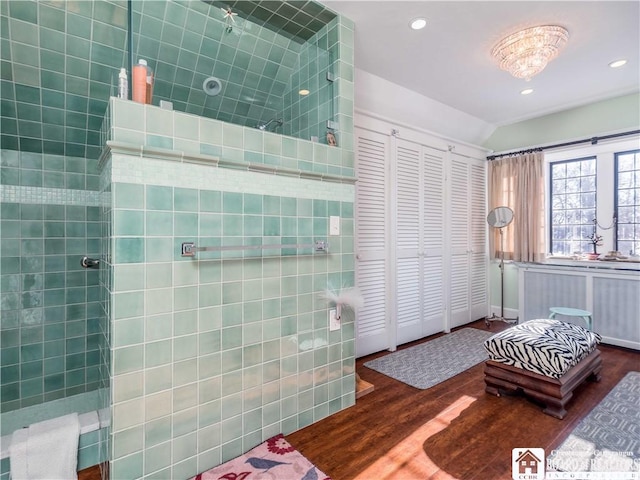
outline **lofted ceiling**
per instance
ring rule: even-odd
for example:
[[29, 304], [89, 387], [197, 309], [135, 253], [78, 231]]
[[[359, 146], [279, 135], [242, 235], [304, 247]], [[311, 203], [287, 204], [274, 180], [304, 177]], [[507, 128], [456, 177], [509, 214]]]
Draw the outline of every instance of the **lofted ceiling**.
[[[355, 22], [355, 64], [357, 68], [414, 91], [497, 126], [505, 125], [582, 105], [640, 91], [640, 1], [375, 1], [323, 0], [323, 4]], [[543, 24], [557, 24], [569, 30], [570, 39], [560, 55], [539, 74], [527, 82], [515, 78], [498, 68], [489, 52], [502, 37], [525, 28]], [[417, 16], [427, 18], [427, 27], [415, 32], [408, 27], [409, 21]], [[629, 62], [623, 67], [613, 70], [607, 64], [623, 57]], [[519, 93], [527, 87], [535, 90], [526, 96]]]

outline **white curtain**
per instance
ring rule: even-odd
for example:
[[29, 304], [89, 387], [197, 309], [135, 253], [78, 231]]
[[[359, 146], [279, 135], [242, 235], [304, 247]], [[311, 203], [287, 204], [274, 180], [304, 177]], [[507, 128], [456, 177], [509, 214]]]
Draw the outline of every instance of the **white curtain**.
[[[544, 156], [542, 152], [535, 152], [493, 160], [489, 164], [489, 210], [501, 206], [508, 206], [514, 211], [514, 221], [507, 227], [503, 228], [504, 256], [505, 260], [512, 260], [526, 262], [536, 262], [545, 259], [544, 244]], [[499, 257], [500, 248], [499, 229], [493, 229], [490, 233], [490, 255], [492, 259]]]

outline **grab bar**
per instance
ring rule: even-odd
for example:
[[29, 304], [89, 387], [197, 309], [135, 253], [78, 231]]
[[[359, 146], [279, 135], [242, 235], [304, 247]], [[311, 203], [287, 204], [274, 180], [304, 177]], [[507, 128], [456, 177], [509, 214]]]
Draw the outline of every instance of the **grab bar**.
[[183, 242], [181, 249], [181, 256], [186, 257], [195, 257], [196, 252], [211, 251], [223, 251], [254, 250], [277, 249], [291, 249], [314, 248], [316, 252], [324, 252], [328, 253], [329, 245], [327, 241], [323, 240], [318, 240], [311, 244], [288, 244], [266, 245], [251, 245], [229, 246], [217, 246], [199, 247], [193, 242]]

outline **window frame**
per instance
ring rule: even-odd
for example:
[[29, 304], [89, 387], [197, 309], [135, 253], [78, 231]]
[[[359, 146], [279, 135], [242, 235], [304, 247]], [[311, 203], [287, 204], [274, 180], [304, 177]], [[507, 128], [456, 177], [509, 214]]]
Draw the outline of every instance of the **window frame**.
[[[619, 174], [618, 176], [619, 157], [623, 155], [633, 154], [640, 157], [640, 144], [638, 148], [630, 150], [617, 152], [614, 153], [614, 214], [617, 220], [619, 217], [618, 202], [619, 198], [618, 191], [618, 186]], [[620, 252], [618, 237], [619, 237], [618, 224], [615, 224], [615, 249]], [[640, 256], [640, 248], [632, 253]], [[621, 254], [626, 255], [630, 253], [627, 251], [621, 251]], [[640, 209], [640, 205], [636, 204], [635, 207]], [[639, 171], [638, 175], [640, 175]]]
[[[549, 189], [547, 194], [548, 198], [547, 220], [549, 226], [546, 230], [547, 237], [546, 241], [547, 253], [553, 255], [552, 249], [553, 239], [553, 232], [552, 228], [553, 222], [553, 211], [551, 199], [553, 192], [553, 179], [551, 173], [552, 168], [554, 165], [565, 164], [590, 160], [594, 160], [595, 168], [594, 178], [595, 186], [595, 197], [596, 195], [595, 207], [597, 210], [598, 188], [598, 165], [597, 156], [593, 155], [584, 157], [565, 159], [566, 160], [550, 161], [547, 164], [547, 169], [546, 173], [547, 177], [547, 184]], [[581, 244], [586, 243], [588, 239], [584, 238], [579, 240]], [[591, 220], [589, 223], [579, 224], [577, 225], [586, 225], [593, 224]], [[570, 255], [574, 252], [569, 252], [568, 255]], [[586, 192], [580, 192], [581, 194]]]
[[[608, 227], [612, 224], [616, 198], [615, 182], [616, 178], [615, 159], [615, 154], [633, 151], [640, 149], [640, 135], [634, 135], [599, 142], [595, 144], [580, 145], [545, 151], [545, 185], [550, 185], [551, 177], [550, 164], [558, 162], [591, 157], [596, 156], [596, 217], [600, 225]], [[545, 249], [549, 257], [554, 258], [550, 255], [551, 247], [551, 222], [550, 209], [551, 192], [549, 187], [545, 192], [545, 223], [544, 227]], [[606, 230], [598, 228], [598, 234], [603, 236], [602, 245], [598, 247], [598, 253], [604, 253], [618, 248], [614, 244], [614, 227]]]

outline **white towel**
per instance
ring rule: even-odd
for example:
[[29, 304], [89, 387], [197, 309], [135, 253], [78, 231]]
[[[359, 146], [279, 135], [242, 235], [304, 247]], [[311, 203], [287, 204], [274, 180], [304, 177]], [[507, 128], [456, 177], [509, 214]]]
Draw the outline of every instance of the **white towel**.
[[[80, 426], [77, 413], [68, 415], [30, 425], [28, 429], [24, 429], [14, 432], [14, 440], [18, 434], [15, 451], [16, 463], [17, 470], [14, 471], [14, 443], [12, 439], [11, 452], [11, 470], [12, 480], [77, 480], [77, 460]], [[26, 457], [26, 469], [23, 468], [22, 457]], [[26, 442], [24, 441], [25, 432], [26, 430]], [[26, 450], [22, 444], [26, 443]]]

